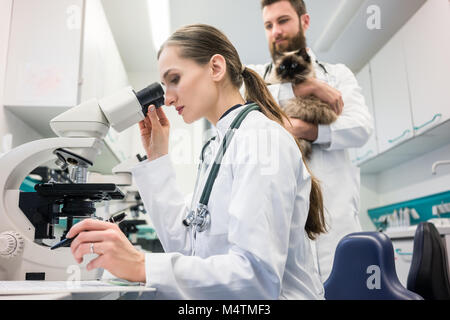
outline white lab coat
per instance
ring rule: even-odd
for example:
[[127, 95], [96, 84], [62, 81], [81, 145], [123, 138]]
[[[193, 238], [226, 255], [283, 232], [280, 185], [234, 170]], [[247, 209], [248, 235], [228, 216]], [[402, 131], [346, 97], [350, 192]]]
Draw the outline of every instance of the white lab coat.
[[[347, 234], [361, 231], [361, 226], [359, 220], [360, 190], [360, 169], [352, 164], [347, 149], [362, 147], [368, 140], [373, 131], [373, 121], [367, 107], [361, 90], [353, 73], [343, 64], [334, 64], [322, 63], [329, 75], [316, 63], [316, 58], [312, 50], [307, 49], [314, 63], [317, 78], [327, 83], [341, 92], [344, 103], [343, 112], [332, 125], [320, 125], [318, 139], [314, 142], [312, 157], [309, 163], [312, 173], [320, 180], [323, 194], [326, 220], [329, 229], [328, 233], [322, 235], [312, 243], [316, 258], [317, 265], [322, 281], [326, 281], [331, 272], [336, 248], [339, 241]], [[282, 107], [286, 101], [295, 97], [290, 83], [269, 86], [270, 91]], [[263, 76], [267, 65], [247, 66], [253, 69]]]
[[[174, 171], [168, 155], [150, 162], [143, 162], [132, 170], [142, 198], [166, 253], [146, 253], [146, 285], [157, 288], [157, 299], [324, 299], [324, 289], [315, 267], [312, 251], [304, 228], [308, 213], [311, 184], [310, 177], [301, 159], [301, 155], [293, 138], [286, 130], [256, 110], [249, 114], [235, 134], [225, 155], [210, 197], [209, 208], [211, 215], [211, 227], [202, 233], [198, 233], [195, 242], [195, 256], [191, 256], [192, 251], [191, 240], [192, 235], [182, 223], [187, 211], [183, 195], [177, 190]], [[232, 121], [244, 107], [240, 106], [219, 121], [216, 128], [217, 139], [210, 144], [214, 155], [217, 151], [224, 136]], [[270, 154], [273, 158], [261, 156], [255, 162], [255, 149], [264, 154]], [[199, 184], [202, 191], [207, 173]], [[268, 153], [268, 146], [273, 150]]]

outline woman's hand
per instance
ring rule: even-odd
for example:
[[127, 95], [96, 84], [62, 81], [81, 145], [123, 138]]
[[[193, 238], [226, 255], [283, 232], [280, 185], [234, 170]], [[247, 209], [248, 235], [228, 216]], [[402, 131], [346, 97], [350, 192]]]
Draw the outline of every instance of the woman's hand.
[[78, 263], [82, 263], [84, 255], [91, 254], [91, 244], [93, 244], [93, 252], [100, 256], [91, 261], [87, 266], [88, 271], [98, 268], [102, 268], [107, 270], [116, 277], [134, 282], [146, 282], [145, 269], [145, 254], [136, 250], [116, 224], [91, 219], [87, 219], [74, 225], [70, 230], [66, 237], [71, 238], [77, 236], [73, 241], [71, 245], [71, 250], [74, 257]]
[[162, 108], [157, 109], [152, 105], [147, 109], [149, 110], [145, 119], [139, 122], [142, 144], [147, 154], [148, 160], [152, 161], [163, 156], [168, 154], [169, 142], [170, 124]]

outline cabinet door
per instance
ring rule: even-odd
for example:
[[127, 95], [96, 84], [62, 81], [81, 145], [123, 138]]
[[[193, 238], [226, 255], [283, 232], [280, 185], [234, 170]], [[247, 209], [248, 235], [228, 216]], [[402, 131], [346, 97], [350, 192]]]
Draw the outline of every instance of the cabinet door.
[[374, 110], [376, 121], [376, 129], [378, 141], [378, 148], [381, 153], [410, 138], [413, 137], [413, 128], [406, 69], [405, 66], [402, 40], [403, 34], [402, 29], [380, 50], [370, 63], [371, 69], [373, 92]]
[[108, 95], [113, 94], [119, 90], [129, 85], [127, 74], [117, 46], [110, 27], [101, 1], [99, 0], [90, 0], [85, 3], [84, 32], [83, 41], [82, 68], [81, 101], [82, 102], [95, 98], [100, 99]]
[[[10, 22], [12, 7], [12, 0], [5, 1], [0, 1], [0, 109], [3, 105], [3, 93], [5, 77], [6, 61], [8, 45], [10, 30]], [[0, 134], [3, 135], [2, 128], [3, 130], [3, 126], [0, 126]]]
[[80, 64], [81, 32], [83, 5], [83, 0], [42, 0], [38, 1], [20, 0], [14, 0], [13, 7], [5, 86], [5, 99], [4, 104], [8, 106], [73, 106], [77, 104], [78, 85]]
[[[362, 93], [365, 99], [366, 104], [374, 120], [375, 125], [375, 119], [373, 103], [372, 92], [372, 87], [370, 73], [370, 65], [366, 65], [356, 76], [358, 83], [362, 90]], [[355, 161], [358, 165], [374, 157], [378, 154], [378, 149], [376, 135], [376, 127], [374, 131], [365, 146], [356, 150], [356, 156]]]
[[446, 0], [428, 0], [405, 26], [404, 41], [406, 62], [409, 81], [414, 129], [416, 134], [420, 134], [440, 123], [450, 118], [450, 101], [448, 97], [450, 86], [449, 78], [450, 72], [450, 2]]
[[414, 243], [413, 239], [409, 239], [405, 238], [406, 239], [392, 239], [392, 245], [393, 243], [395, 262], [396, 272], [399, 280], [403, 286], [407, 287], [407, 280], [409, 272], [410, 267], [411, 267], [413, 248]]
[[358, 157], [357, 153], [357, 149], [355, 148], [346, 149], [348, 150], [348, 155], [351, 162], [353, 164], [356, 166], [358, 164], [357, 157]]
[[[129, 85], [127, 74], [117, 46], [111, 30], [101, 1], [99, 0], [88, 0], [85, 5], [84, 29], [82, 63], [82, 82], [80, 88], [80, 100], [83, 102], [92, 99], [100, 99], [104, 97], [115, 93], [119, 90]], [[104, 140], [117, 157], [120, 162], [131, 156], [131, 149], [132, 141], [131, 130], [126, 130], [119, 135], [112, 127]]]

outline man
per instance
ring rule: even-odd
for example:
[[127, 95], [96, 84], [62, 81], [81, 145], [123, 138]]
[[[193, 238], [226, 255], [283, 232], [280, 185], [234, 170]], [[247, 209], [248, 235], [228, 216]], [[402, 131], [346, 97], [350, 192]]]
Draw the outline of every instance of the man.
[[[332, 125], [321, 125], [317, 126], [297, 119], [291, 119], [292, 126], [287, 124], [288, 129], [295, 136], [313, 142], [313, 153], [309, 164], [313, 174], [320, 180], [324, 199], [325, 216], [328, 227], [328, 233], [320, 236], [313, 244], [313, 250], [317, 256], [317, 265], [322, 281], [326, 281], [331, 272], [336, 247], [339, 241], [347, 234], [361, 231], [359, 219], [359, 200], [360, 178], [359, 169], [352, 165], [347, 149], [362, 147], [367, 141], [373, 130], [372, 119], [370, 115], [360, 88], [352, 72], [345, 66], [341, 64], [335, 65], [318, 62], [313, 52], [308, 47], [308, 53], [313, 61], [317, 79], [311, 79], [299, 85], [286, 84], [271, 85], [269, 89], [274, 97], [283, 106], [285, 102], [295, 96], [300, 97], [312, 95], [329, 104], [339, 117]], [[287, 52], [297, 50], [306, 46], [305, 32], [309, 29], [310, 17], [307, 13], [303, 0], [261, 0], [264, 24], [271, 53], [274, 58], [274, 51]], [[272, 71], [273, 63], [267, 65], [249, 66], [266, 78]]]

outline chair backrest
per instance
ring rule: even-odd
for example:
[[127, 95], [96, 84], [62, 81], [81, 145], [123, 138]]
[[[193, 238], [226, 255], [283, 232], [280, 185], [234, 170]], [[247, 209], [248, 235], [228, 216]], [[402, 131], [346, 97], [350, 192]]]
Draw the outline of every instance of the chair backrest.
[[385, 234], [377, 232], [363, 232], [346, 235], [338, 244], [335, 255], [331, 273], [324, 285], [325, 289], [325, 298], [329, 300], [421, 300], [422, 298], [417, 294], [406, 289], [399, 281], [395, 269], [394, 252], [391, 240]]
[[411, 265], [408, 276], [407, 285], [408, 289], [419, 294], [426, 300], [450, 300], [450, 287], [447, 255], [444, 242], [435, 226], [431, 223], [424, 222], [419, 224], [415, 232], [413, 254]]

